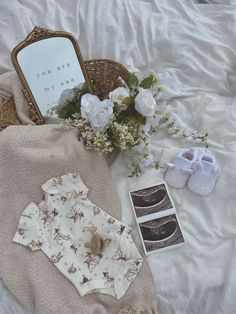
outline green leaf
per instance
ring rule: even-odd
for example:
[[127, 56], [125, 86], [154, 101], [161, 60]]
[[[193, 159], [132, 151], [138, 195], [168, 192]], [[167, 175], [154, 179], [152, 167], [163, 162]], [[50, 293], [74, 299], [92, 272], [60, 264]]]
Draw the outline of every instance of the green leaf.
[[147, 77], [141, 81], [142, 82], [138, 85], [141, 87], [145, 89], [149, 89], [153, 84], [153, 78], [154, 77], [150, 76], [148, 77]]
[[86, 84], [87, 83], [83, 83], [81, 90], [84, 94], [85, 93], [89, 92], [88, 88]]
[[153, 78], [153, 84], [157, 84], [160, 80], [158, 76], [157, 76], [155, 72], [151, 72], [148, 74], [150, 75], [148, 76]]
[[133, 98], [132, 98], [128, 96], [129, 97], [124, 98], [122, 102], [124, 104], [128, 106], [130, 106], [133, 102], [134, 101]]
[[130, 89], [132, 89], [136, 87], [137, 87], [137, 86], [139, 82], [139, 81], [136, 75], [135, 74], [131, 74], [128, 79], [127, 84]]
[[100, 96], [100, 100], [102, 100], [102, 101], [109, 98], [109, 94], [108, 93], [104, 94], [101, 98]]
[[163, 91], [164, 91], [164, 86], [160, 85], [157, 87], [157, 92], [159, 93]]
[[136, 114], [134, 118], [137, 123], [140, 124], [145, 125], [146, 123], [146, 117], [145, 117], [140, 114]]

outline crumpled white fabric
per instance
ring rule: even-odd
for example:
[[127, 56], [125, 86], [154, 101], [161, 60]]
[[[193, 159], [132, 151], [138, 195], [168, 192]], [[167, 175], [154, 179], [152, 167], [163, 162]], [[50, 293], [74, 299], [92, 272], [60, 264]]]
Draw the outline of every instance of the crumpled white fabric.
[[[82, 1], [44, 0], [40, 1], [20, 0], [1, 0], [0, 7], [0, 73], [10, 69], [10, 50], [29, 33], [36, 24], [54, 29], [70, 31], [78, 37], [80, 46], [85, 59], [96, 58], [111, 58], [125, 64], [131, 70], [147, 71], [151, 69], [162, 71], [162, 80], [167, 86], [165, 97], [168, 103], [174, 107], [177, 113], [188, 125], [200, 130], [209, 132], [209, 145], [222, 167], [222, 175], [213, 193], [205, 198], [193, 194], [186, 189], [180, 190], [170, 189], [187, 244], [183, 247], [153, 255], [149, 259], [158, 291], [161, 314], [211, 314], [234, 313], [236, 309], [236, 267], [235, 263], [236, 251], [235, 205], [236, 201], [235, 185], [236, 175], [236, 36], [236, 8], [234, 0], [193, 1], [189, 0], [158, 0]], [[135, 225], [127, 191], [155, 183], [163, 179], [162, 173], [149, 170], [137, 179], [127, 179], [127, 160], [121, 155], [110, 165], [123, 205], [123, 218], [129, 223]], [[176, 154], [180, 147], [191, 145], [180, 141], [166, 139], [165, 129], [153, 139], [153, 147], [160, 155], [163, 163]]]

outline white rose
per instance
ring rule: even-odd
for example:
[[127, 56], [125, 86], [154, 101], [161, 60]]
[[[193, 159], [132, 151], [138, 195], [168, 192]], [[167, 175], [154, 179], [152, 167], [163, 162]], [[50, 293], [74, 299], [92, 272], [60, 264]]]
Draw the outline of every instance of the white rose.
[[87, 93], [88, 94], [84, 94], [81, 98], [81, 114], [82, 118], [89, 119], [89, 117], [94, 107], [97, 106], [100, 101], [98, 97], [94, 95]]
[[122, 104], [123, 100], [127, 97], [129, 97], [129, 90], [127, 88], [121, 87], [119, 87], [117, 88], [111, 92], [109, 94], [109, 98], [115, 102], [119, 104]]
[[110, 118], [111, 118], [113, 111], [113, 102], [110, 100], [105, 100], [103, 101], [99, 101], [95, 107], [93, 109], [89, 117], [90, 124], [92, 128], [95, 132], [103, 131], [108, 124]]
[[151, 91], [147, 89], [140, 89], [138, 94], [135, 98], [135, 107], [136, 111], [140, 113], [142, 115], [148, 117], [148, 116], [152, 116], [154, 113], [156, 105], [156, 102]]
[[62, 103], [66, 101], [66, 100], [71, 101], [72, 101], [75, 95], [74, 90], [72, 89], [66, 89], [65, 91], [64, 89], [60, 96], [59, 103]]

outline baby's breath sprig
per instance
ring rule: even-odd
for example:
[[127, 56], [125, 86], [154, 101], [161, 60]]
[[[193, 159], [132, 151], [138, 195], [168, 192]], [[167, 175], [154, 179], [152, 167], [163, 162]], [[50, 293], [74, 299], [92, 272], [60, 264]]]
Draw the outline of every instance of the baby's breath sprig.
[[208, 141], [207, 143], [208, 137], [208, 133], [204, 134], [197, 134], [199, 133], [195, 130], [191, 130], [181, 126], [177, 118], [175, 118], [171, 123], [167, 125], [168, 131], [169, 134], [174, 138], [181, 138], [185, 140], [185, 141], [189, 141], [194, 142], [198, 144], [200, 143], [204, 144], [205, 147], [208, 147]]
[[139, 129], [138, 125], [133, 122], [135, 121], [123, 121], [118, 123], [118, 122], [113, 120], [110, 124], [109, 126], [110, 128], [110, 132], [109, 132], [115, 147], [118, 148], [123, 151], [132, 149], [134, 146], [138, 145], [140, 138]]

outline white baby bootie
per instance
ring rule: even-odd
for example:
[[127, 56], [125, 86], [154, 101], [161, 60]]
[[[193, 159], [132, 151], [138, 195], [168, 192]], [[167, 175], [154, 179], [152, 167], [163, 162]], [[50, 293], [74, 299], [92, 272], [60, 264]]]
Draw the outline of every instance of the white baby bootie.
[[194, 172], [190, 177], [188, 183], [188, 189], [195, 193], [202, 196], [205, 196], [211, 193], [220, 174], [220, 170], [216, 162], [215, 158], [210, 151], [206, 151], [205, 153], [199, 155], [198, 160], [193, 164], [193, 168]]
[[196, 162], [197, 158], [197, 154], [195, 150], [191, 149], [187, 149], [185, 150], [180, 152], [174, 159], [167, 163], [168, 170], [167, 171], [165, 175], [165, 180], [169, 185], [174, 187], [177, 188], [183, 188], [186, 184], [189, 177], [193, 172], [192, 167], [193, 163]]

